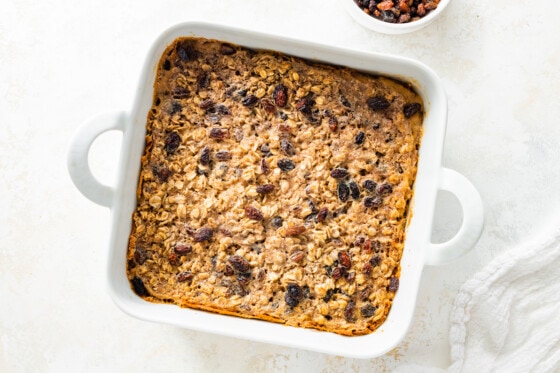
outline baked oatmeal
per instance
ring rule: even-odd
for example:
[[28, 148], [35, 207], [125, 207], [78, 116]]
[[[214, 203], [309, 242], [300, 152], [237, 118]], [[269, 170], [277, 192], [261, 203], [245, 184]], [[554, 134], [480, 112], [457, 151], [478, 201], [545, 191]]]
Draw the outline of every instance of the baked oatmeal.
[[152, 107], [147, 117], [145, 150], [142, 159], [128, 252], [127, 273], [134, 291], [147, 301], [172, 303], [179, 306], [350, 335], [370, 334], [385, 320], [399, 285], [400, 261], [422, 134], [423, 101], [406, 83], [345, 68], [305, 60], [270, 51], [258, 51], [203, 38], [179, 38], [165, 50], [157, 70]]

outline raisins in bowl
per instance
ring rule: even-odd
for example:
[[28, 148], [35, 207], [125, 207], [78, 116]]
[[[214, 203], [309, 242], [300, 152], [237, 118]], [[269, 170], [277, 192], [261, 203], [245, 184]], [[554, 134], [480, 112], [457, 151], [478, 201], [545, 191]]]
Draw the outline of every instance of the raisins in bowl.
[[355, 0], [355, 3], [367, 14], [382, 21], [390, 23], [406, 23], [415, 21], [427, 15], [438, 7], [440, 0], [417, 0], [413, 1], [401, 0]]
[[345, 0], [341, 1], [347, 12], [361, 25], [374, 31], [387, 34], [404, 34], [416, 31], [430, 24], [440, 15], [450, 2], [450, 0]]

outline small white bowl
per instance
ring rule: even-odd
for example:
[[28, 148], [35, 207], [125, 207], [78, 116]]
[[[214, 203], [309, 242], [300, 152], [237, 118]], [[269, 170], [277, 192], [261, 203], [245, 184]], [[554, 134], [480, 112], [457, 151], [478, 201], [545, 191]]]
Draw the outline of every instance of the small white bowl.
[[343, 0], [342, 3], [346, 10], [358, 23], [367, 28], [374, 31], [387, 34], [403, 34], [413, 32], [425, 27], [434, 21], [444, 10], [450, 2], [450, 0], [440, 0], [440, 1], [436, 9], [418, 20], [406, 23], [389, 23], [375, 18], [367, 14], [358, 6], [354, 0]]

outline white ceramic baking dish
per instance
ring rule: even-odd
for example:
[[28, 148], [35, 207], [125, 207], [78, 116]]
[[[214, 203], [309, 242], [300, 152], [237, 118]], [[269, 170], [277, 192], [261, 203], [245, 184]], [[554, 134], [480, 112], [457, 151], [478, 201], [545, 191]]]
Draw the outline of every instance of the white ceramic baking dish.
[[[143, 70], [133, 108], [128, 112], [101, 115], [86, 122], [76, 133], [71, 143], [68, 158], [69, 173], [77, 188], [90, 200], [111, 209], [111, 230], [107, 270], [109, 293], [116, 304], [125, 312], [138, 318], [213, 333], [350, 357], [367, 358], [378, 356], [394, 348], [404, 336], [412, 319], [423, 266], [442, 264], [463, 254], [476, 244], [483, 226], [483, 208], [479, 194], [469, 181], [456, 172], [442, 167], [441, 162], [447, 115], [446, 97], [439, 79], [429, 68], [415, 61], [398, 57], [346, 49], [252, 32], [239, 29], [202, 23], [185, 23], [173, 27], [162, 34], [156, 41], [149, 52]], [[148, 303], [134, 294], [126, 277], [126, 253], [132, 213], [136, 202], [136, 191], [141, 156], [143, 152], [146, 120], [152, 101], [156, 67], [165, 48], [176, 38], [182, 36], [198, 36], [225, 41], [256, 49], [270, 49], [313, 60], [317, 60], [409, 81], [424, 99], [426, 109], [425, 130], [420, 151], [420, 159], [412, 204], [413, 212], [408, 227], [401, 267], [400, 286], [386, 322], [372, 334], [350, 337], [319, 331], [177, 307], [173, 305]], [[124, 132], [118, 165], [118, 179], [115, 186], [102, 185], [92, 174], [88, 164], [88, 152], [95, 138], [110, 129]], [[463, 210], [463, 222], [459, 231], [450, 241], [440, 244], [430, 243], [434, 210], [438, 190], [448, 190], [458, 198]]]

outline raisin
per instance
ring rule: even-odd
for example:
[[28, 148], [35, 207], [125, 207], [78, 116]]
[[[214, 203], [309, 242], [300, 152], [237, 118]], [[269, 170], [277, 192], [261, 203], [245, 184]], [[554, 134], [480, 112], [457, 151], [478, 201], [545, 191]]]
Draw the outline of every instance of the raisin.
[[398, 290], [399, 286], [399, 278], [395, 277], [391, 277], [390, 280], [390, 282], [388, 287], [388, 291], [392, 292], [396, 292]]
[[327, 207], [323, 207], [318, 211], [317, 216], [317, 222], [322, 222], [327, 218], [329, 211], [329, 210]]
[[136, 247], [134, 254], [134, 259], [137, 264], [142, 265], [148, 259], [148, 255], [146, 250], [144, 248], [140, 247]]
[[329, 128], [332, 132], [336, 132], [338, 129], [338, 121], [335, 117], [331, 116], [328, 121]]
[[370, 253], [371, 251], [371, 240], [369, 239], [367, 239], [364, 244], [363, 249], [364, 252], [366, 253]]
[[424, 5], [425, 10], [428, 11], [433, 10], [437, 8], [437, 3], [433, 2], [431, 2], [427, 1]]
[[285, 236], [291, 237], [289, 236], [295, 236], [301, 234], [306, 231], [306, 230], [305, 226], [301, 225], [297, 225], [299, 226], [291, 226], [285, 229]]
[[222, 53], [224, 55], [231, 55], [235, 53], [236, 51], [236, 50], [233, 46], [226, 44], [222, 44], [220, 47], [220, 53]]
[[206, 166], [210, 164], [211, 153], [211, 149], [207, 146], [206, 146], [202, 149], [201, 154], [199, 160], [200, 164], [204, 165]]
[[344, 183], [339, 183], [338, 186], [337, 190], [338, 196], [340, 201], [345, 202], [348, 200], [350, 192], [349, 187]]
[[180, 273], [176, 275], [177, 282], [184, 282], [191, 281], [194, 277], [194, 275], [189, 271], [185, 271]]
[[212, 237], [214, 232], [212, 228], [208, 227], [203, 227], [199, 229], [194, 233], [193, 238], [195, 242], [200, 242], [209, 241]]
[[236, 278], [239, 284], [244, 287], [244, 286], [248, 285], [249, 282], [251, 278], [251, 273], [238, 273], [236, 276]]
[[246, 291], [241, 284], [237, 283], [230, 283], [228, 287], [228, 289], [226, 293], [227, 296], [237, 295], [241, 296], [245, 296], [247, 293]]
[[375, 189], [377, 185], [373, 180], [367, 179], [369, 180], [365, 180], [362, 184], [363, 188], [364, 188], [370, 192], [373, 192]]
[[264, 98], [262, 99], [261, 100], [261, 104], [263, 108], [267, 113], [271, 114], [275, 113], [276, 109], [276, 108], [272, 100]]
[[288, 283], [287, 288], [285, 295], [285, 301], [288, 306], [293, 307], [297, 306], [303, 298], [303, 292], [302, 288], [298, 285], [293, 283]]
[[415, 114], [421, 110], [421, 105], [418, 103], [411, 103], [409, 104], [405, 104], [403, 110], [403, 112], [406, 118], [410, 118], [411, 117]]
[[178, 113], [182, 110], [181, 102], [173, 101], [171, 102], [170, 102], [167, 108], [168, 113], [171, 115]]
[[281, 159], [277, 161], [277, 163], [278, 167], [283, 171], [287, 172], [292, 170], [295, 168], [295, 164], [289, 159]]
[[176, 99], [183, 99], [189, 97], [190, 93], [190, 92], [187, 88], [179, 86], [178, 86], [174, 88], [171, 93], [172, 97]]
[[378, 185], [376, 188], [376, 193], [379, 195], [384, 195], [392, 193], [392, 187], [391, 185], [387, 183], [385, 183]]
[[381, 259], [379, 255], [375, 255], [368, 261], [370, 265], [371, 264], [372, 267], [376, 267], [380, 265], [381, 261]]
[[285, 154], [289, 156], [292, 156], [296, 154], [296, 151], [292, 143], [287, 139], [284, 138], [280, 140], [280, 147]]
[[348, 185], [350, 190], [350, 194], [351, 196], [354, 200], [358, 200], [360, 197], [360, 191], [357, 183], [353, 181], [351, 181]]
[[270, 172], [270, 169], [266, 162], [265, 158], [262, 158], [261, 161], [261, 172], [266, 175], [267, 174]]
[[332, 265], [330, 266], [325, 265], [324, 267], [326, 275], [330, 277], [332, 275], [333, 267]]
[[275, 216], [271, 221], [271, 225], [272, 227], [277, 228], [281, 227], [283, 225], [283, 221], [282, 217], [278, 216]]
[[235, 274], [235, 272], [232, 266], [228, 264], [226, 264], [224, 272], [224, 275], [229, 276], [231, 276]]
[[355, 137], [355, 144], [358, 145], [362, 145], [364, 143], [365, 139], [365, 133], [362, 131], [360, 131]]
[[367, 208], [376, 208], [381, 206], [383, 201], [382, 202], [382, 198], [378, 196], [369, 196], [364, 198], [364, 206]]
[[181, 264], [180, 257], [174, 252], [170, 252], [168, 255], [168, 260], [171, 265], [177, 266]]
[[[396, 21], [396, 17], [394, 13], [390, 10], [381, 10], [381, 15], [380, 19], [385, 22], [390, 23], [395, 23]], [[392, 4], [392, 2], [389, 1], [384, 3], [388, 3]]]
[[283, 107], [287, 104], [288, 98], [288, 92], [286, 87], [282, 84], [279, 84], [275, 86], [273, 93], [273, 97], [277, 107]]
[[164, 141], [165, 146], [164, 146], [167, 153], [168, 154], [172, 154], [176, 151], [179, 146], [181, 142], [181, 138], [179, 134], [175, 132], [171, 132], [166, 135], [165, 142]]
[[340, 99], [342, 104], [343, 105], [348, 108], [351, 108], [351, 104], [350, 103], [345, 96], [344, 97], [342, 94]]
[[258, 101], [258, 98], [254, 95], [249, 95], [242, 99], [242, 104], [247, 107], [251, 107], [255, 105]]
[[153, 168], [153, 172], [157, 177], [160, 181], [165, 182], [167, 181], [171, 173], [169, 169], [167, 167], [163, 166], [154, 166]]
[[366, 301], [369, 297], [371, 293], [371, 290], [369, 286], [366, 286], [366, 287], [359, 291], [358, 294], [359, 299], [363, 300], [361, 301]]
[[354, 301], [349, 301], [344, 311], [344, 315], [345, 319], [349, 322], [354, 322], [355, 320], [355, 310], [356, 306]]
[[389, 10], [393, 8], [393, 5], [394, 7], [393, 1], [389, 0], [383, 0], [385, 1], [381, 1], [377, 6], [378, 9], [381, 10]]
[[305, 258], [305, 254], [304, 252], [300, 250], [296, 250], [295, 252], [290, 255], [290, 260], [294, 262], [300, 262]]
[[228, 258], [228, 262], [232, 266], [234, 270], [240, 273], [245, 273], [250, 271], [251, 267], [250, 268], [250, 263], [243, 257], [239, 255], [233, 255]]
[[245, 216], [253, 220], [260, 221], [264, 219], [264, 217], [261, 211], [252, 206], [248, 206], [246, 207], [245, 208]]
[[169, 71], [171, 68], [171, 62], [169, 60], [165, 60], [163, 64], [163, 69], [167, 71]]
[[185, 255], [191, 252], [192, 250], [192, 246], [187, 244], [179, 243], [175, 245], [174, 250], [178, 255]]
[[262, 144], [259, 149], [263, 156], [267, 157], [271, 155], [271, 153], [270, 148], [268, 144]]
[[360, 312], [362, 316], [362, 317], [367, 318], [371, 317], [375, 314], [376, 308], [376, 307], [369, 303], [361, 307]]
[[334, 294], [335, 294], [335, 291], [332, 289], [328, 289], [325, 296], [323, 297], [323, 301], [325, 302], [329, 302]]
[[348, 170], [344, 168], [335, 168], [331, 171], [330, 176], [336, 179], [341, 179], [346, 178], [349, 174]]
[[204, 99], [199, 105], [200, 108], [207, 111], [213, 108], [215, 104], [212, 99]]
[[308, 116], [310, 116], [313, 114], [312, 109], [313, 104], [314, 106], [314, 101], [312, 98], [311, 94], [308, 94], [307, 96], [299, 100], [296, 104], [296, 110], [300, 111]]
[[339, 267], [334, 268], [331, 273], [331, 278], [334, 280], [336, 280], [345, 276], [346, 272], [346, 269], [343, 267], [337, 266]]
[[207, 72], [203, 72], [198, 78], [197, 81], [197, 85], [199, 89], [203, 89], [207, 88], [210, 84], [210, 76]]
[[176, 52], [180, 59], [184, 62], [188, 62], [193, 60], [197, 58], [197, 53], [195, 49], [190, 44], [186, 43], [179, 43], [181, 44], [177, 44], [176, 51]]
[[369, 108], [374, 111], [381, 111], [385, 110], [389, 108], [390, 104], [388, 100], [382, 96], [374, 96], [376, 97], [371, 97], [366, 100], [366, 102]]
[[263, 195], [268, 194], [269, 194], [274, 191], [275, 188], [273, 184], [263, 184], [265, 185], [260, 185], [256, 187], [256, 192]]
[[221, 140], [225, 139], [229, 137], [229, 133], [228, 129], [224, 128], [212, 128], [209, 133], [209, 137], [213, 139], [220, 140]]
[[345, 251], [340, 251], [338, 254], [338, 260], [340, 264], [340, 266], [346, 269], [349, 269], [351, 266], [351, 260], [349, 254]]
[[369, 262], [365, 262], [362, 268], [362, 272], [367, 275], [371, 274], [373, 268], [371, 264]]
[[411, 18], [410, 14], [407, 14], [405, 13], [400, 15], [397, 21], [399, 23], [405, 23], [410, 22]]
[[215, 154], [215, 158], [219, 161], [227, 161], [232, 159], [232, 156], [230, 152], [225, 150], [220, 150]]
[[230, 115], [231, 113], [229, 109], [224, 105], [222, 104], [218, 104], [220, 105], [216, 105], [215, 108], [216, 113], [220, 114], [221, 115]]
[[132, 282], [133, 289], [136, 294], [140, 296], [149, 296], [150, 294], [144, 284], [141, 278], [140, 278], [136, 276], [132, 279], [131, 283]]

